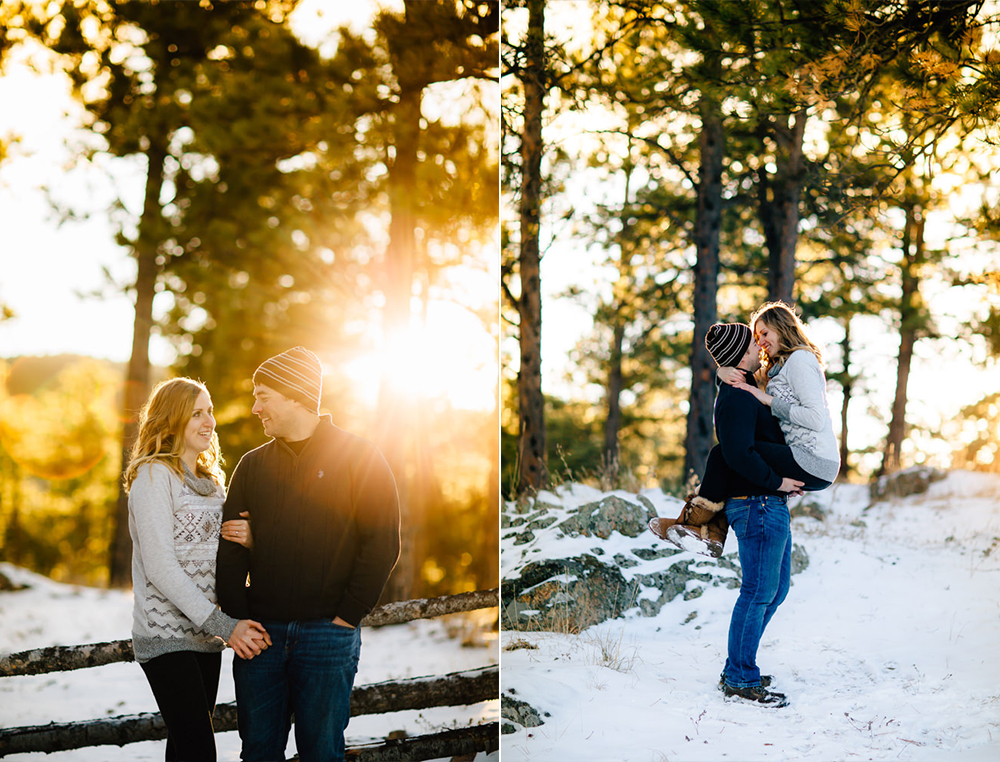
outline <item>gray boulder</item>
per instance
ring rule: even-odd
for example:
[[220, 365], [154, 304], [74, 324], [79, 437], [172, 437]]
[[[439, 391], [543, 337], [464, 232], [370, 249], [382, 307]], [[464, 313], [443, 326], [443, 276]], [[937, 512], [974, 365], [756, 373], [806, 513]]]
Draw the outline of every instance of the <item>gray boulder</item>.
[[870, 484], [870, 495], [873, 503], [891, 497], [900, 498], [925, 493], [932, 483], [943, 480], [947, 476], [947, 472], [941, 469], [926, 467], [914, 467], [880, 477]]
[[607, 540], [615, 530], [625, 536], [635, 538], [647, 531], [649, 520], [657, 515], [651, 505], [638, 505], [615, 495], [609, 495], [600, 501], [580, 506], [575, 515], [561, 522], [559, 526], [566, 534], [592, 536]]
[[[644, 496], [636, 496], [634, 500], [615, 495], [608, 495], [575, 509], [539, 502], [508, 505], [502, 549], [507, 566], [500, 586], [504, 627], [514, 630], [540, 630], [573, 633], [636, 609], [645, 616], [656, 616], [667, 603], [679, 597], [689, 600], [699, 597], [708, 587], [738, 588], [741, 578], [736, 538], [731, 532], [726, 547], [730, 552], [718, 560], [692, 555], [656, 538], [647, 529], [648, 520], [658, 514], [655, 506]], [[797, 574], [808, 566], [808, 556], [801, 546], [793, 545], [792, 574]], [[666, 514], [683, 503], [668, 497], [659, 512]]]
[[[505, 693], [501, 695], [501, 717], [524, 728], [541, 726], [544, 722], [538, 711], [526, 702], [515, 698]], [[501, 732], [505, 734], [516, 732], [516, 728], [508, 723], [504, 723], [501, 728]]]

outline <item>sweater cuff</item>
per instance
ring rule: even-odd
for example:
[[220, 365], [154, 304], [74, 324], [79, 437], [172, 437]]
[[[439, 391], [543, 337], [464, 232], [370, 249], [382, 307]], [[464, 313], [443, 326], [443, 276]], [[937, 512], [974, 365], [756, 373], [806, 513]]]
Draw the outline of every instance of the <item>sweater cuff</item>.
[[786, 400], [775, 396], [772, 400], [771, 405], [771, 412], [778, 418], [786, 421], [790, 420], [790, 403]]
[[202, 630], [214, 636], [219, 637], [228, 642], [238, 622], [239, 621], [223, 613], [220, 609], [216, 608], [208, 618], [201, 626]]
[[361, 620], [370, 612], [371, 608], [350, 596], [346, 595], [340, 602], [336, 615], [353, 626], [356, 627], [360, 626]]

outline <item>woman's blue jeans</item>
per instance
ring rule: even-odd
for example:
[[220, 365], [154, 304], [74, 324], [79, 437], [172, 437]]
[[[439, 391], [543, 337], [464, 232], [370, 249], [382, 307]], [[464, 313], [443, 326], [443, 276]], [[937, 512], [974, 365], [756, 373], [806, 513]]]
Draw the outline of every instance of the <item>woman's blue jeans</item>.
[[285, 751], [292, 718], [294, 713], [296, 746], [301, 762], [339, 762], [345, 755], [344, 733], [350, 717], [350, 697], [359, 660], [361, 641], [360, 630], [336, 625], [326, 619], [287, 622], [261, 621], [271, 638], [273, 644], [251, 660], [234, 659], [233, 669], [237, 701], [238, 726], [242, 744], [241, 759], [247, 762], [278, 762], [286, 759]]
[[732, 614], [728, 639], [728, 656], [724, 670], [725, 682], [732, 687], [751, 687], [760, 685], [760, 672], [756, 663], [757, 650], [764, 630], [778, 607], [786, 598], [790, 584], [791, 543], [789, 510], [785, 498], [769, 496], [753, 496], [743, 499], [731, 499], [726, 502], [726, 516], [737, 537], [742, 576], [740, 592]]

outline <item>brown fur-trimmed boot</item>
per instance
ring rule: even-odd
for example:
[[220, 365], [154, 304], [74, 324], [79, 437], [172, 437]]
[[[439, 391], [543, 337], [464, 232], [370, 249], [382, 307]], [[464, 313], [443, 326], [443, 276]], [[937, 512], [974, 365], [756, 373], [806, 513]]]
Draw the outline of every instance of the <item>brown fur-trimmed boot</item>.
[[648, 526], [655, 535], [682, 548], [717, 558], [721, 555], [729, 523], [725, 519], [724, 502], [712, 502], [696, 494], [689, 494], [680, 514], [676, 519], [658, 517], [650, 520]]
[[673, 526], [677, 524], [681, 521], [681, 515], [677, 518], [672, 519], [661, 517], [655, 517], [648, 522], [649, 529], [660, 539], [667, 540], [667, 531]]
[[681, 522], [687, 525], [698, 526], [706, 525], [716, 516], [721, 513], [724, 517], [725, 502], [714, 502], [696, 494], [689, 496], [682, 512], [685, 520]]
[[698, 526], [676, 523], [669, 527], [666, 532], [666, 539], [673, 544], [683, 549], [714, 558], [718, 558], [722, 555], [728, 530], [728, 522], [723, 511], [714, 515], [708, 523]]

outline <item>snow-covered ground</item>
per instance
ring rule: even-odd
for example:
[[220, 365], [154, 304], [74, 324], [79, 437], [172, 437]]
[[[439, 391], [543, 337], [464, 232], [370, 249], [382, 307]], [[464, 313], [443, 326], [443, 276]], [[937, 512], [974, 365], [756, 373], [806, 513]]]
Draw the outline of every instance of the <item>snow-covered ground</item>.
[[[738, 590], [709, 586], [700, 597], [687, 601], [678, 596], [651, 619], [633, 612], [573, 635], [542, 632], [505, 632], [502, 636], [502, 692], [534, 706], [545, 723], [501, 736], [502, 762], [567, 760], [633, 762], [808, 760], [815, 762], [855, 760], [994, 762], [1000, 759], [1000, 477], [954, 471], [924, 494], [869, 505], [867, 486], [837, 485], [817, 495], [831, 513], [825, 522], [800, 517], [792, 522], [793, 539], [808, 550], [809, 568], [793, 577], [791, 592], [765, 632], [757, 658], [763, 672], [776, 676], [774, 688], [789, 695], [790, 707], [775, 709], [726, 702], [716, 686], [725, 657], [728, 623]], [[559, 503], [561, 493], [539, 496], [547, 503]], [[731, 533], [725, 551], [736, 550]]]
[[[14, 582], [30, 585], [29, 589], [0, 593], [0, 653], [10, 653], [57, 644], [66, 645], [110, 641], [130, 637], [132, 593], [62, 585], [8, 564], [0, 564], [0, 570]], [[158, 711], [141, 669], [132, 662], [44, 675], [0, 678], [0, 728], [82, 720]], [[393, 679], [440, 674], [498, 664], [498, 641], [488, 626], [495, 612], [473, 612], [364, 631], [357, 686]], [[447, 707], [353, 718], [347, 732], [348, 745], [387, 736], [393, 730], [404, 730], [412, 736], [499, 719], [499, 702], [495, 700], [470, 707]], [[166, 741], [149, 741], [120, 747], [102, 746], [51, 754], [14, 754], [4, 758], [16, 762], [45, 759], [51, 762], [130, 762], [162, 760]], [[240, 741], [236, 731], [216, 734], [220, 762], [239, 760]], [[218, 703], [235, 701], [231, 669], [233, 651], [225, 650]], [[476, 762], [498, 762], [499, 753], [477, 755]], [[294, 737], [289, 740], [288, 755], [294, 754]]]

